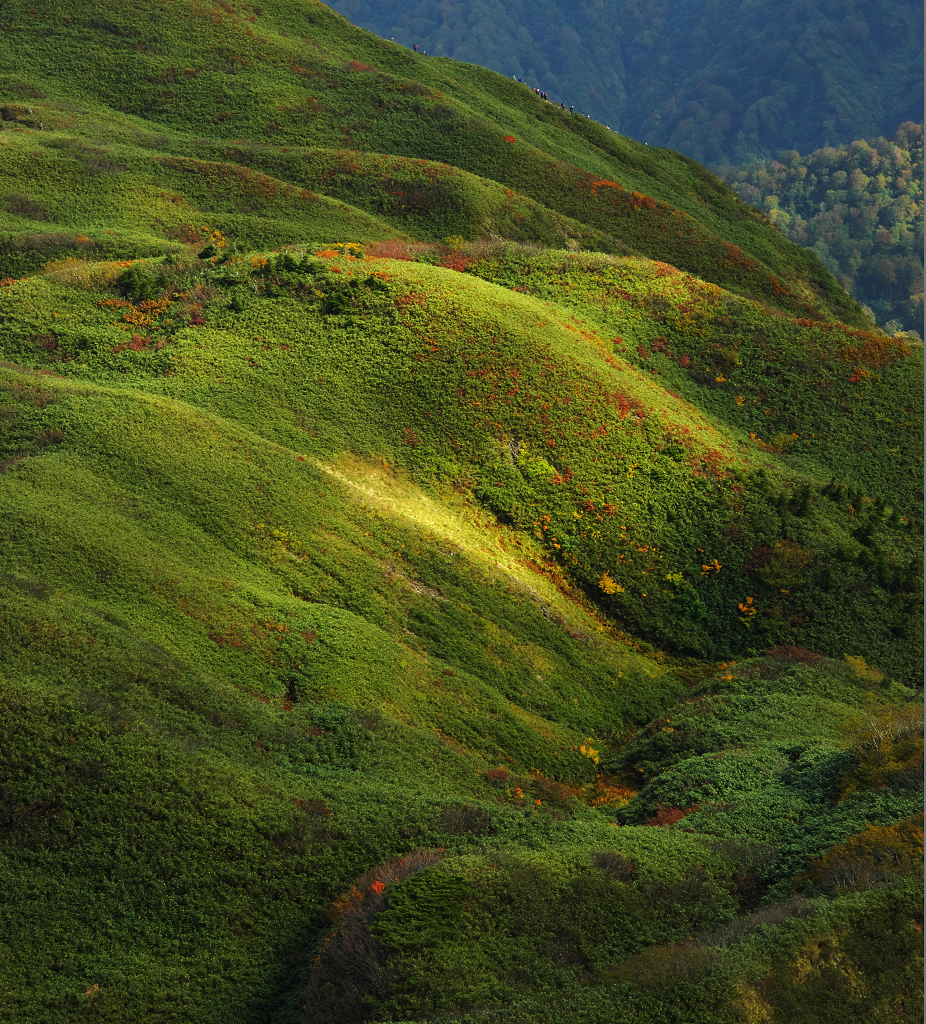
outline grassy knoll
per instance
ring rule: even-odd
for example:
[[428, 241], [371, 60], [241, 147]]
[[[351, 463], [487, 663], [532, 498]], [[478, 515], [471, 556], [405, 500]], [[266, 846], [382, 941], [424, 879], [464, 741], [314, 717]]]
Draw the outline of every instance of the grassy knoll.
[[[0, 44], [21, 56], [3, 114], [0, 312], [0, 824], [1, 1016], [24, 1021], [394, 1021], [915, 1021], [921, 1013], [913, 978], [922, 925], [914, 878], [922, 851], [920, 670], [922, 345], [875, 331], [818, 265], [691, 163], [565, 122], [483, 70], [423, 61], [355, 30], [320, 5], [196, 9], [177, 2], [129, 16], [108, 8], [2, 9]], [[477, 103], [493, 140], [503, 112], [516, 127], [489, 161], [459, 142], [455, 166], [446, 162], [455, 121]], [[308, 82], [320, 98], [299, 123], [282, 101]], [[678, 240], [656, 244], [676, 222], [703, 241], [688, 263]], [[71, 63], [82, 46], [95, 71], [77, 81]]]

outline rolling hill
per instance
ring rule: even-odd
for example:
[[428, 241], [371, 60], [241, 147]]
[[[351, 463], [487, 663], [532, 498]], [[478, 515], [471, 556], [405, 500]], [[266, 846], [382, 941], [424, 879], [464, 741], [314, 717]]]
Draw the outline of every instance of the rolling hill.
[[876, 136], [891, 137], [903, 121], [923, 120], [923, 13], [920, 5], [869, 0], [832, 4], [816, 1], [792, 5], [764, 2], [686, 0], [671, 5], [662, 0], [610, 4], [556, 0], [466, 3], [443, 0], [337, 0], [332, 6], [358, 25], [410, 48], [416, 44], [431, 54], [482, 65], [546, 91], [557, 104], [562, 101], [627, 135], [656, 146], [668, 146], [711, 166], [738, 164], [796, 149], [802, 153]]
[[0, 186], [0, 645], [3, 1015], [13, 1020], [294, 1021], [916, 1021], [921, 1014], [916, 959], [921, 944], [922, 342], [880, 332], [821, 264], [693, 160], [610, 133], [481, 68], [418, 56], [354, 27], [320, 3], [2, 6]]

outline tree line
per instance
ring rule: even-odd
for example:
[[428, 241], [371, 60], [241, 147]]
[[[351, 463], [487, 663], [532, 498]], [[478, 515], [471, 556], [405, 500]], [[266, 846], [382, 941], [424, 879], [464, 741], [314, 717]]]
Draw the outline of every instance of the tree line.
[[890, 140], [883, 137], [854, 141], [847, 145], [824, 147], [804, 156], [793, 150], [781, 153], [777, 159], [760, 161], [737, 167], [718, 168], [719, 173], [744, 201], [758, 208], [793, 241], [815, 250], [847, 291], [870, 310], [873, 320], [891, 330], [919, 331], [923, 320], [923, 125], [905, 122]]

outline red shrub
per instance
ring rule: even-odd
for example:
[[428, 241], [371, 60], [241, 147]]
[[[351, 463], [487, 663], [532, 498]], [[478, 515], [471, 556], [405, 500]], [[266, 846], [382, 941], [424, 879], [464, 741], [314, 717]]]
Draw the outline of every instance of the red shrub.
[[[459, 272], [463, 272], [476, 262], [475, 258], [459, 252], [455, 252], [451, 251], [443, 256], [435, 265], [446, 269], [450, 269]], [[513, 290], [520, 290], [526, 293], [526, 288], [516, 288]]]
[[694, 805], [684, 809], [671, 807], [667, 807], [657, 804], [657, 813], [643, 823], [646, 825], [660, 827], [673, 825], [688, 815], [698, 810], [699, 805]]

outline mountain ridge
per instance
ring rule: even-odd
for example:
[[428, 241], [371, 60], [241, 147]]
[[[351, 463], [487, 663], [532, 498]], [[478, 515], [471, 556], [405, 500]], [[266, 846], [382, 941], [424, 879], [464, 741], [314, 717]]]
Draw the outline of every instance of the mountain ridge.
[[795, 149], [808, 152], [826, 145], [847, 144], [857, 138], [892, 135], [901, 122], [922, 120], [922, 13], [912, 6], [871, 3], [797, 5], [784, 9], [777, 5], [689, 2], [669, 8], [664, 2], [621, 4], [452, 4], [420, 0], [413, 4], [370, 3], [365, 0], [337, 0], [334, 7], [367, 29], [408, 46], [417, 45], [431, 53], [487, 66], [508, 77], [513, 75], [622, 132], [652, 145], [672, 147], [708, 165], [737, 164]]

